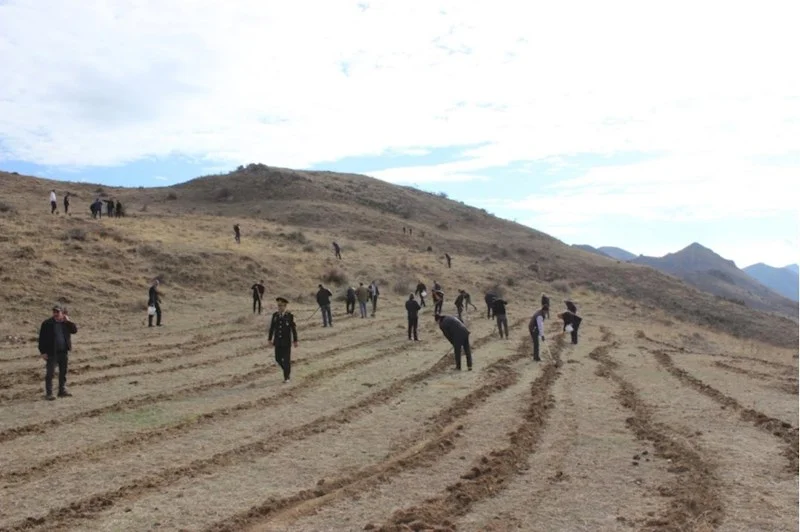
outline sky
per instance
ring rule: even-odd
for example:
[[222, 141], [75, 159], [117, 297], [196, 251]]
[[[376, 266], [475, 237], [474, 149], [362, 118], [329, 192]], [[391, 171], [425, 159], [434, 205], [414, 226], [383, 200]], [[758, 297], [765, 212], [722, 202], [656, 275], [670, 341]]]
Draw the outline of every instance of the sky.
[[0, 0], [0, 169], [56, 179], [122, 186], [165, 186], [255, 162], [284, 167], [362, 173], [385, 181], [437, 192], [545, 232], [570, 244], [618, 246], [636, 254], [660, 256], [698, 241], [742, 267], [761, 261], [778, 267], [800, 261], [797, 186], [800, 170], [800, 73], [795, 55], [800, 48], [800, 5], [795, 1], [730, 2], [546, 1], [495, 0], [491, 3], [442, 0], [349, 1], [267, 0]]

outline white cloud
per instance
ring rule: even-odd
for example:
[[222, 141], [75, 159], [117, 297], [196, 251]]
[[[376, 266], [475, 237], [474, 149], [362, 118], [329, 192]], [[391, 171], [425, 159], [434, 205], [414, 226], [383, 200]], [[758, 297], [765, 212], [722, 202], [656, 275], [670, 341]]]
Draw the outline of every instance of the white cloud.
[[156, 180], [163, 181], [167, 181], [168, 179], [167, 177], [161, 176], [154, 176], [155, 181]]
[[800, 132], [800, 70], [791, 67], [798, 44], [796, 2], [726, 3], [669, 2], [526, 2], [499, 0], [491, 5], [450, 0], [317, 1], [106, 0], [84, 3], [55, 0], [11, 0], [0, 5], [0, 133], [5, 157], [52, 165], [110, 165], [149, 156], [179, 153], [235, 164], [258, 161], [277, 166], [302, 167], [346, 157], [485, 143], [471, 152], [472, 164], [383, 172], [382, 177], [404, 182], [450, 181], [470, 178], [489, 166], [575, 154], [638, 151], [685, 155], [706, 153], [723, 160], [728, 156], [779, 155], [796, 148]]

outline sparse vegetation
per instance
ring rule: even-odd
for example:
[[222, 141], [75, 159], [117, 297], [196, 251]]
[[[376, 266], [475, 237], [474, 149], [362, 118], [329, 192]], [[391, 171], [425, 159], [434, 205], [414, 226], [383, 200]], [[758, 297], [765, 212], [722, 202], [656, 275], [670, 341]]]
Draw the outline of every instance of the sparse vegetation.
[[328, 284], [332, 284], [338, 286], [346, 285], [348, 281], [348, 277], [346, 273], [338, 269], [333, 268], [327, 271], [321, 278], [322, 282]]
[[556, 292], [563, 293], [568, 293], [570, 289], [570, 286], [568, 282], [561, 280], [553, 281], [551, 285]]
[[312, 244], [307, 244], [302, 247], [304, 252], [311, 253], [315, 251], [315, 246]]
[[77, 227], [69, 229], [65, 232], [63, 240], [68, 240], [85, 241], [87, 238], [87, 233], [85, 229]]
[[16, 209], [11, 205], [3, 201], [0, 201], [0, 213], [16, 213]]
[[170, 191], [167, 195], [166, 198], [167, 200], [172, 201], [177, 200], [177, 195], [174, 191]]
[[444, 221], [441, 222], [437, 224], [437, 228], [444, 230], [448, 230], [449, 228], [449, 223]]
[[289, 241], [294, 242], [298, 244], [307, 244], [309, 241], [303, 232], [299, 231], [295, 231], [288, 234], [281, 234]]

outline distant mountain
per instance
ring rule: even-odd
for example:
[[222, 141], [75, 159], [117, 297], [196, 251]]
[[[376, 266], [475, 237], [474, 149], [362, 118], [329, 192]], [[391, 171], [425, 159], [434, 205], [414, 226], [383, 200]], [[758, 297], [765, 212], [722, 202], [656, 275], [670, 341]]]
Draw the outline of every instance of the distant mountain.
[[571, 247], [592, 253], [598, 255], [608, 258], [613, 258], [598, 249], [592, 246], [588, 245], [583, 245], [573, 244]]
[[798, 312], [797, 303], [773, 291], [737, 267], [733, 261], [725, 259], [709, 249], [697, 243], [694, 243], [682, 250], [659, 257], [640, 256], [630, 261], [631, 263], [646, 265], [677, 277], [702, 290], [751, 308], [774, 311], [785, 315], [796, 316]]
[[781, 268], [777, 268], [762, 263], [758, 263], [744, 268], [743, 271], [764, 285], [776, 292], [794, 301], [798, 301], [798, 282], [799, 278], [797, 265], [792, 265]]
[[626, 250], [617, 247], [605, 246], [603, 247], [597, 248], [597, 250], [615, 259], [622, 261], [629, 261], [634, 259], [638, 256]]

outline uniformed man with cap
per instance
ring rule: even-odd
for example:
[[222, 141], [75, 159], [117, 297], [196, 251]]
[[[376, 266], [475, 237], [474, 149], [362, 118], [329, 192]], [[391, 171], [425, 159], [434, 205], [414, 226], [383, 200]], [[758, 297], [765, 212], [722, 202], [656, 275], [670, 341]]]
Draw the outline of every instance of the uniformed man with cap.
[[285, 310], [289, 300], [283, 297], [277, 297], [276, 301], [279, 309], [272, 316], [270, 327], [268, 333], [268, 343], [275, 346], [275, 360], [282, 369], [284, 377], [284, 383], [288, 383], [290, 379], [291, 363], [291, 348], [293, 343], [296, 348], [298, 345], [298, 337], [293, 314]]

